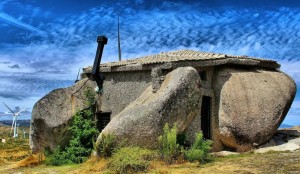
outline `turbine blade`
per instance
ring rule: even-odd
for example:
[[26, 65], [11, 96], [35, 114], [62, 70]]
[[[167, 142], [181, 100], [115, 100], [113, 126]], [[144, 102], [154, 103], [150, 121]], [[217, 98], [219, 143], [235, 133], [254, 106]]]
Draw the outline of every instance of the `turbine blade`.
[[15, 113], [3, 102], [3, 103], [15, 116]]
[[16, 113], [17, 116], [19, 116], [20, 113], [26, 110], [27, 109], [23, 109]]

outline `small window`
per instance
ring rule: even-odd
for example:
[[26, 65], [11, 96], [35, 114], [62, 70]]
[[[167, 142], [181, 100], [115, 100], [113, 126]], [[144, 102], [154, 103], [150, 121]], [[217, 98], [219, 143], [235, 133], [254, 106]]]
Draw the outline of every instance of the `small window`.
[[98, 130], [101, 132], [106, 126], [110, 121], [111, 112], [99, 112], [101, 113], [96, 113], [97, 121], [96, 123], [97, 125]]
[[199, 73], [201, 80], [207, 80], [207, 75], [206, 71], [202, 70], [200, 70]]

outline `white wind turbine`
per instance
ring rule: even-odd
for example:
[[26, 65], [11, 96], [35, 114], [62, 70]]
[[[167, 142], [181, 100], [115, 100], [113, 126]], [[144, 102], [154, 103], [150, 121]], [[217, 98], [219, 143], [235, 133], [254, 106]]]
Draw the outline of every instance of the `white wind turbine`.
[[25, 110], [23, 109], [21, 110], [15, 113], [15, 111], [14, 113], [12, 109], [10, 109], [3, 101], [3, 103], [10, 111], [13, 115], [13, 119], [11, 131], [11, 133], [14, 128], [14, 132], [13, 137], [16, 138], [18, 136], [17, 131], [17, 117], [20, 116], [20, 113]]

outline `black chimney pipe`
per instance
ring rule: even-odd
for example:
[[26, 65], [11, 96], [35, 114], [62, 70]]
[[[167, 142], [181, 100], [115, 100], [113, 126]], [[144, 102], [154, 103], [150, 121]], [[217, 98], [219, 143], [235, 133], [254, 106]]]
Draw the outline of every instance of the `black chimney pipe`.
[[91, 80], [96, 81], [97, 85], [99, 89], [99, 91], [101, 91], [103, 84], [104, 77], [100, 75], [99, 68], [100, 70], [100, 64], [103, 52], [104, 47], [107, 43], [108, 39], [104, 36], [98, 36], [97, 39], [98, 45], [96, 54], [93, 66], [92, 72], [90, 78]]

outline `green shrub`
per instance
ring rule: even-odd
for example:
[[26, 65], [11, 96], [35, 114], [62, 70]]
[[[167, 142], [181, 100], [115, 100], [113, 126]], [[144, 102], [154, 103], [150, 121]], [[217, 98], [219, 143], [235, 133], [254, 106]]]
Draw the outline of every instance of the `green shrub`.
[[111, 156], [116, 149], [116, 144], [115, 137], [111, 134], [106, 134], [108, 135], [103, 134], [101, 138], [101, 141], [98, 143], [96, 148], [99, 155], [104, 157], [105, 158], [111, 157]]
[[211, 140], [204, 140], [203, 138], [203, 134], [201, 133], [197, 133], [195, 139], [194, 143], [192, 144], [191, 148], [184, 151], [185, 155], [185, 157], [187, 160], [192, 162], [197, 161], [200, 163], [201, 162], [203, 163], [209, 159], [208, 153], [211, 148], [212, 142]]
[[[72, 162], [67, 158], [65, 153], [62, 151], [61, 150], [59, 146], [53, 151], [53, 153], [48, 156], [47, 157], [45, 162], [47, 166], [48, 165], [59, 166], [63, 164], [67, 164]], [[47, 153], [46, 155], [48, 155]]]
[[138, 147], [123, 147], [116, 151], [112, 156], [109, 161], [108, 165], [108, 169], [111, 171], [122, 174], [125, 173], [132, 173], [141, 171], [145, 171], [147, 170], [151, 160], [157, 158], [156, 152]]
[[167, 163], [170, 164], [175, 161], [180, 154], [180, 147], [177, 143], [177, 130], [176, 123], [171, 129], [168, 124], [167, 122], [163, 129], [163, 134], [158, 138], [159, 144], [159, 150], [161, 158]]
[[59, 165], [67, 163], [81, 163], [85, 161], [91, 153], [93, 149], [94, 144], [93, 144], [95, 137], [98, 133], [95, 121], [93, 121], [95, 110], [95, 95], [89, 87], [85, 92], [86, 100], [85, 105], [86, 109], [80, 111], [78, 110], [73, 117], [70, 127], [68, 129], [71, 135], [71, 138], [68, 145], [63, 149], [58, 148], [54, 151], [52, 155], [50, 155], [47, 164], [54, 165]]

